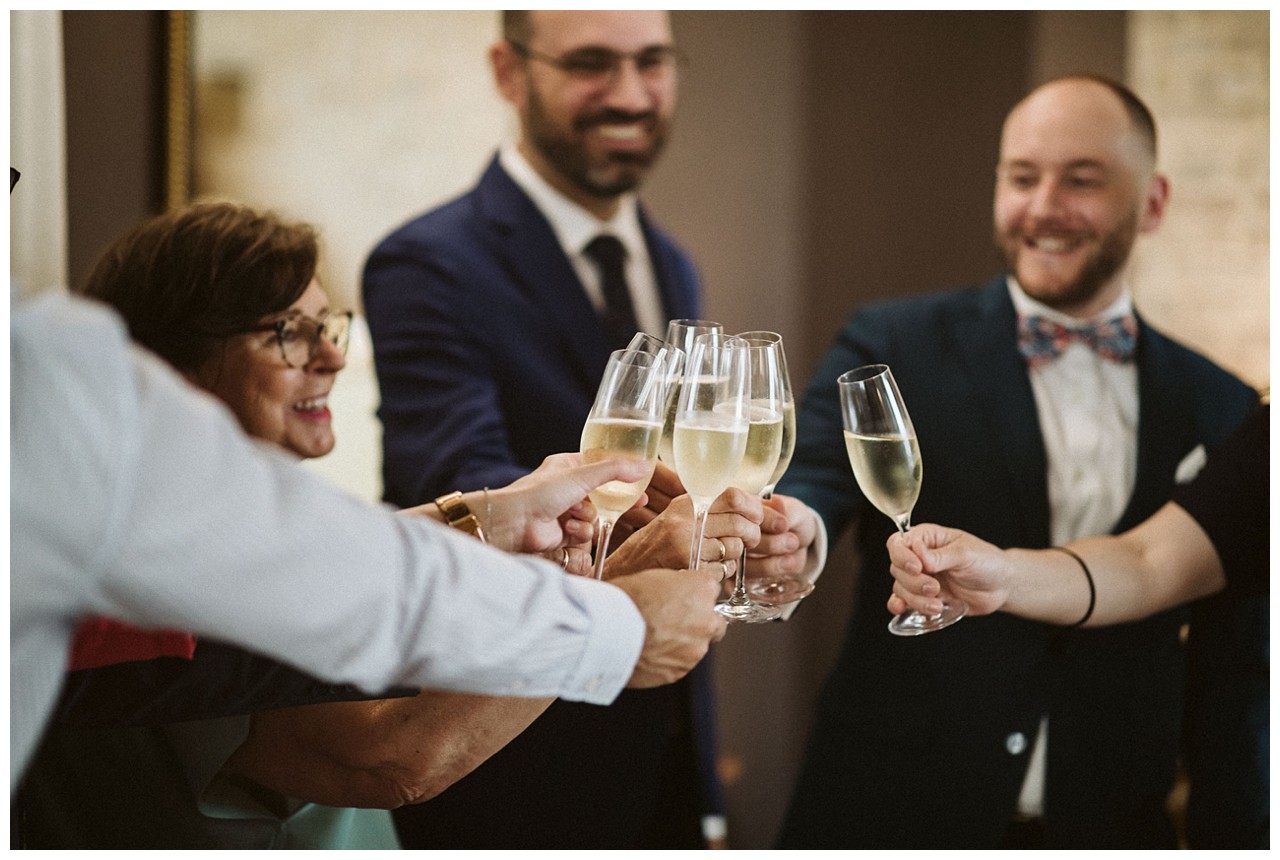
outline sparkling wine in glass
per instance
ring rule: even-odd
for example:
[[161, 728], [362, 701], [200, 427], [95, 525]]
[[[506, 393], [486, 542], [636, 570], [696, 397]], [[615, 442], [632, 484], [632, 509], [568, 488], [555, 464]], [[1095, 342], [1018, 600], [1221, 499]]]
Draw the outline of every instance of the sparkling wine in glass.
[[749, 433], [749, 385], [746, 344], [739, 339], [722, 337], [717, 331], [697, 336], [691, 349], [680, 391], [674, 423], [673, 442], [674, 468], [693, 504], [695, 517], [694, 537], [691, 545], [689, 568], [698, 566], [709, 505], [732, 483], [743, 460]]
[[597, 579], [601, 579], [610, 538], [617, 519], [634, 505], [648, 485], [656, 459], [666, 392], [666, 357], [633, 350], [621, 350], [611, 353], [594, 402], [583, 429], [580, 448], [586, 462], [595, 462], [610, 456], [623, 456], [646, 461], [650, 467], [644, 478], [636, 481], [610, 481], [591, 491], [589, 497], [598, 511], [597, 538], [594, 574]]
[[[703, 334], [723, 335], [723, 327], [720, 323], [708, 320], [688, 319], [677, 319], [669, 321], [664, 344], [679, 350], [687, 361], [696, 337]], [[673, 444], [674, 422], [679, 394], [679, 383], [682, 378], [683, 366], [675, 371], [673, 378], [674, 383], [669, 390], [662, 437], [659, 449], [659, 457], [667, 465], [674, 466]]]
[[[777, 464], [769, 480], [760, 493], [763, 500], [771, 498], [777, 483], [785, 473], [794, 453], [796, 438], [796, 422], [794, 398], [786, 361], [782, 338], [779, 333], [767, 331], [752, 331], [736, 335], [752, 345], [776, 344], [778, 365], [783, 389], [783, 418], [780, 451]], [[778, 606], [783, 606], [803, 598], [813, 591], [814, 583], [800, 573], [752, 577], [747, 580], [748, 591], [756, 602]]]
[[[772, 480], [781, 454], [784, 423], [784, 394], [780, 361], [780, 342], [755, 343], [742, 338], [747, 347], [749, 383], [749, 429], [744, 455], [732, 482], [733, 486], [753, 495], [761, 495]], [[731, 621], [751, 623], [772, 620], [782, 613], [777, 606], [753, 602], [745, 587], [745, 550], [736, 570], [733, 591], [728, 600], [717, 605], [717, 611]]]
[[[847, 452], [856, 481], [866, 498], [880, 511], [891, 518], [904, 535], [909, 529], [911, 514], [919, 494], [922, 478], [922, 463], [915, 431], [889, 367], [885, 365], [870, 365], [846, 372], [838, 378]], [[931, 632], [950, 625], [964, 616], [968, 607], [962, 600], [951, 599], [937, 615], [925, 615], [913, 610], [898, 615], [889, 623], [889, 630], [896, 635], [909, 636]]]

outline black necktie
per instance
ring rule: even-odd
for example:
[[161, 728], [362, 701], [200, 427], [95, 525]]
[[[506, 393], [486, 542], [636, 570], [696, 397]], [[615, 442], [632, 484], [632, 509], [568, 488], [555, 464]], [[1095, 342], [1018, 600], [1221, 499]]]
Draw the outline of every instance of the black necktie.
[[605, 302], [604, 323], [611, 350], [625, 348], [637, 330], [638, 325], [624, 271], [626, 251], [618, 237], [602, 233], [584, 247], [584, 253], [596, 263], [600, 273], [602, 290]]

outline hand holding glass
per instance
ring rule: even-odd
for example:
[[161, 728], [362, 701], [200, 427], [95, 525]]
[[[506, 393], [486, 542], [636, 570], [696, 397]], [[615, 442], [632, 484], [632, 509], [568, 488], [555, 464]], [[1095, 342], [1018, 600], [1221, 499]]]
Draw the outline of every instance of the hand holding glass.
[[[767, 331], [752, 331], [736, 335], [754, 346], [776, 343], [779, 374], [783, 392], [783, 418], [781, 444], [777, 464], [768, 482], [760, 493], [761, 497], [766, 500], [770, 499], [777, 484], [787, 470], [794, 453], [796, 437], [796, 422], [794, 399], [781, 334]], [[747, 581], [747, 588], [753, 599], [761, 603], [778, 606], [783, 606], [803, 598], [813, 591], [814, 585], [811, 580], [800, 574], [777, 574], [769, 576], [753, 577]]]
[[743, 459], [749, 430], [749, 394], [747, 368], [747, 349], [742, 341], [711, 332], [697, 337], [691, 349], [681, 387], [674, 421], [673, 444], [674, 467], [694, 505], [695, 525], [689, 563], [690, 569], [698, 566], [709, 506], [731, 483]]
[[[909, 529], [911, 513], [919, 494], [922, 480], [922, 462], [915, 432], [891, 371], [887, 365], [870, 365], [847, 372], [838, 378], [847, 452], [856, 481], [866, 498], [880, 511], [891, 518], [904, 535]], [[889, 624], [889, 630], [896, 635], [911, 636], [934, 631], [950, 625], [965, 615], [967, 608], [963, 601], [951, 600], [938, 615], [926, 616], [914, 610], [896, 616]]]
[[[745, 452], [731, 484], [752, 495], [759, 495], [771, 484], [778, 464], [782, 444], [784, 395], [780, 362], [780, 342], [751, 342], [745, 340], [748, 366], [749, 407], [748, 411], [749, 427]], [[777, 606], [753, 603], [745, 586], [745, 549], [736, 571], [733, 591], [728, 601], [717, 605], [717, 611], [732, 621], [751, 623], [772, 620], [782, 613]]]

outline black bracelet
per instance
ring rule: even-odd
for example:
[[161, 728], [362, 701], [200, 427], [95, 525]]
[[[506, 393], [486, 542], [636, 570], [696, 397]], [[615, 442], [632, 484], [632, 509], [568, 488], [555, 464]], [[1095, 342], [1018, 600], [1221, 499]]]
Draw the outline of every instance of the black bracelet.
[[1061, 546], [1053, 546], [1052, 549], [1065, 553], [1075, 559], [1084, 573], [1089, 587], [1089, 601], [1087, 609], [1082, 618], [1066, 629], [1071, 629], [1080, 627], [1086, 623], [1092, 615], [1096, 604], [1096, 589], [1093, 577], [1086, 563], [1076, 552]]

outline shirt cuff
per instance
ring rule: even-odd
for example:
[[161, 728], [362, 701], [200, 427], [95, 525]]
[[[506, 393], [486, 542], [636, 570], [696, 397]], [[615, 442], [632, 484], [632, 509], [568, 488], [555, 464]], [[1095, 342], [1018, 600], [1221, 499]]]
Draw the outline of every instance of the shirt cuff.
[[[814, 539], [808, 550], [805, 568], [801, 571], [800, 576], [812, 583], [816, 582], [826, 564], [828, 552], [828, 537], [823, 519], [811, 508], [807, 508], [810, 514], [814, 519], [816, 527]], [[783, 606], [779, 619], [784, 621], [788, 619], [799, 605], [801, 601], [798, 600]]]
[[590, 624], [583, 647], [581, 662], [566, 679], [565, 690], [559, 697], [568, 700], [604, 705], [610, 704], [625, 687], [632, 675], [643, 648], [646, 634], [646, 622], [635, 604], [623, 590], [591, 578], [566, 575], [566, 588], [585, 609], [590, 619]]

